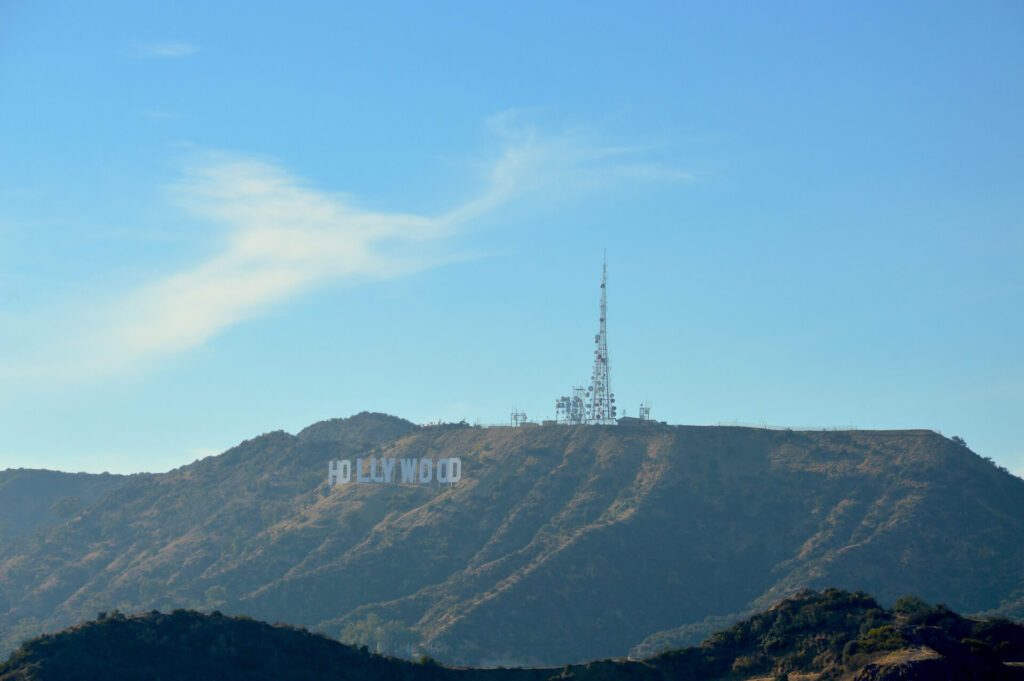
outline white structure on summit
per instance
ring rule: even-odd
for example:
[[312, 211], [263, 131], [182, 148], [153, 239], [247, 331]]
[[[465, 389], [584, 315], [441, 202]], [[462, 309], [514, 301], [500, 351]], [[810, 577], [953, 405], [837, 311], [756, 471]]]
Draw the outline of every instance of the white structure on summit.
[[594, 362], [590, 384], [587, 388], [574, 387], [572, 396], [564, 396], [556, 400], [556, 422], [571, 425], [613, 425], [617, 423], [616, 418], [617, 413], [614, 394], [611, 389], [607, 337], [606, 315], [607, 311], [607, 260], [605, 256], [602, 270], [599, 327], [595, 340]]
[[607, 302], [606, 296], [607, 276], [607, 261], [605, 257], [602, 270], [599, 331], [595, 338], [595, 357], [589, 393], [589, 403], [587, 411], [589, 423], [601, 425], [611, 425], [616, 423], [616, 414], [615, 399], [610, 385], [606, 322]]
[[329, 461], [328, 467], [328, 485], [332, 487], [351, 483], [420, 484], [428, 485], [434, 483], [453, 485], [462, 479], [462, 463], [460, 457], [452, 457], [435, 460], [428, 458], [406, 458], [369, 456], [356, 458], [354, 462], [347, 459]]

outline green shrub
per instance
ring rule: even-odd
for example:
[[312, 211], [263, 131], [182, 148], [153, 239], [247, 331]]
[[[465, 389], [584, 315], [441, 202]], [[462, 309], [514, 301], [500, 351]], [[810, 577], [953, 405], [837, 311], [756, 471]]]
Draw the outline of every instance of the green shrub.
[[869, 630], [866, 634], [856, 641], [856, 650], [859, 652], [875, 652], [895, 650], [905, 647], [905, 643], [902, 637], [896, 629], [891, 625], [885, 625]]

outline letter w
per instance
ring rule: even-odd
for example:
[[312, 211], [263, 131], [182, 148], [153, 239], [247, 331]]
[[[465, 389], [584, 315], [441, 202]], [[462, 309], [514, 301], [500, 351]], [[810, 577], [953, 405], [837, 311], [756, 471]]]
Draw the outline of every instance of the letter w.
[[417, 463], [417, 459], [401, 459], [401, 482], [404, 484], [416, 483], [415, 474]]

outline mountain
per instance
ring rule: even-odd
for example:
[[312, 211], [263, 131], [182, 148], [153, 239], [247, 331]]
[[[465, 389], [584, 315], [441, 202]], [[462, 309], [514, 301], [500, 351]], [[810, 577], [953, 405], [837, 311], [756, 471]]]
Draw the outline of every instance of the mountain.
[[55, 635], [47, 635], [26, 643], [0, 667], [0, 681], [71, 681], [103, 678], [184, 680], [191, 679], [303, 680], [506, 681], [673, 681], [677, 679], [852, 679], [856, 681], [906, 681], [942, 679], [975, 679], [1020, 681], [1024, 676], [1024, 626], [1002, 621], [964, 619], [946, 608], [911, 598], [898, 601], [894, 610], [886, 610], [865, 594], [828, 590], [822, 593], [804, 592], [715, 635], [697, 647], [665, 653], [646, 660], [608, 660], [554, 669], [452, 669], [427, 660], [416, 663], [378, 655], [291, 627], [183, 610], [167, 614], [156, 612], [128, 617], [115, 612]]
[[[556, 665], [625, 654], [636, 646], [648, 655], [721, 626], [805, 588], [838, 587], [875, 593], [885, 604], [911, 593], [962, 611], [1024, 616], [1024, 483], [961, 445], [930, 431], [780, 431], [746, 428], [648, 425], [573, 427], [476, 428], [461, 424], [421, 427], [391, 416], [367, 413], [314, 425], [295, 435], [275, 431], [247, 441], [226, 452], [165, 474], [134, 478], [12, 554], [0, 555], [0, 632], [10, 650], [30, 633], [60, 628], [107, 610], [212, 609], [290, 623], [385, 649], [416, 648], [446, 662], [480, 665]], [[391, 458], [461, 458], [462, 481], [449, 485], [351, 484], [326, 488], [327, 461], [373, 455]]]
[[18, 539], [31, 536], [35, 530], [60, 523], [100, 497], [105, 495], [120, 485], [127, 478], [123, 476], [108, 474], [67, 473], [45, 470], [9, 469], [0, 472], [0, 551]]

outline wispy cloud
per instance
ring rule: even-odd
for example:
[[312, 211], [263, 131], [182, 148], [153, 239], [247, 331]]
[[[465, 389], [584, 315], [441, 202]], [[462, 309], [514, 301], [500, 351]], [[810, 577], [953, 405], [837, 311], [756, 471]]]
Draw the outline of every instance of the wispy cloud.
[[[243, 155], [210, 153], [194, 156], [168, 194], [189, 215], [214, 228], [214, 246], [207, 257], [138, 286], [135, 290], [94, 306], [94, 316], [84, 327], [64, 336], [76, 339], [35, 363], [18, 362], [19, 372], [41, 373], [64, 378], [104, 375], [198, 347], [241, 322], [265, 313], [305, 292], [330, 283], [370, 281], [398, 277], [446, 263], [457, 257], [446, 243], [474, 221], [531, 192], [576, 186], [584, 189], [630, 177], [644, 180], [679, 181], [687, 176], [652, 164], [649, 170], [637, 174], [635, 156], [628, 148], [588, 145], [580, 132], [546, 136], [529, 127], [516, 127], [500, 116], [490, 124], [503, 143], [491, 162], [482, 167], [482, 190], [468, 199], [436, 215], [362, 209], [350, 196], [319, 189], [276, 163]], [[0, 375], [13, 369], [0, 360]]]
[[137, 56], [141, 57], [164, 58], [180, 58], [194, 55], [202, 51], [201, 48], [193, 44], [181, 42], [157, 42], [155, 43], [145, 43], [137, 45], [133, 52]]
[[453, 221], [410, 214], [377, 212], [358, 209], [345, 196], [319, 191], [275, 164], [250, 158], [218, 155], [194, 165], [172, 191], [182, 206], [196, 216], [225, 230], [221, 251], [202, 262], [142, 287], [119, 305], [122, 322], [107, 331], [108, 343], [121, 358], [139, 358], [183, 351], [202, 344], [225, 329], [313, 287], [330, 281], [392, 278], [432, 264], [414, 246], [449, 235]]

